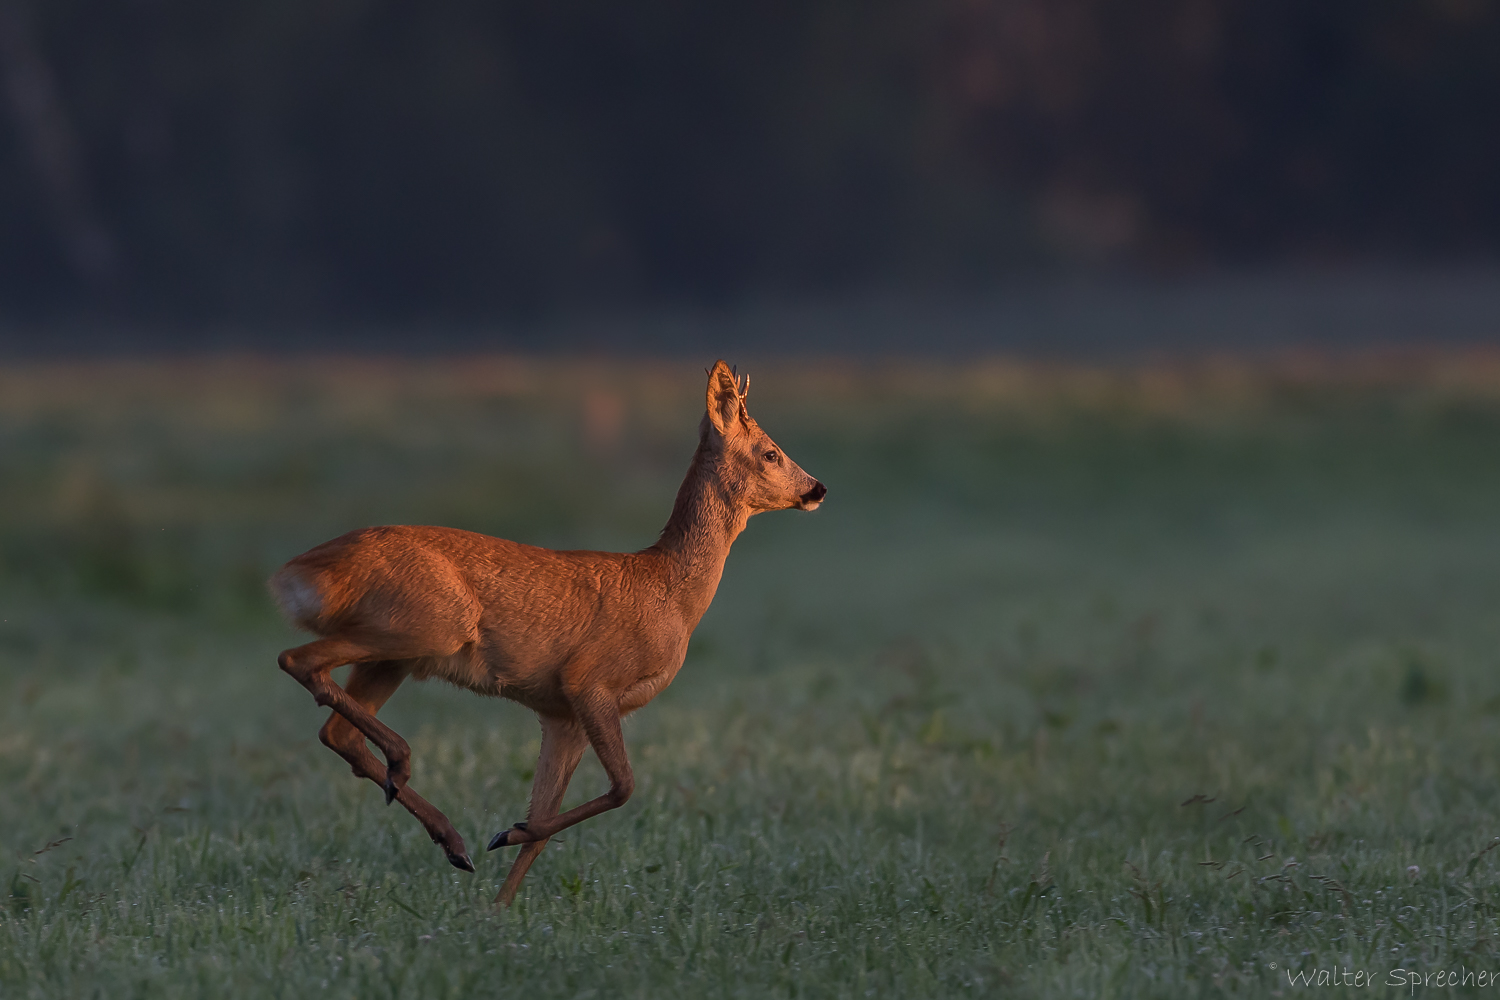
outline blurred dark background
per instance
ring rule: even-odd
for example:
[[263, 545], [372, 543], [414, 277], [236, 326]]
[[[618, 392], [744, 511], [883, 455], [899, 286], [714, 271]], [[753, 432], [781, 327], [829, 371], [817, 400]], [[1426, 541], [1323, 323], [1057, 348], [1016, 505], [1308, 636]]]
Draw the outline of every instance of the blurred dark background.
[[705, 316], [738, 316], [742, 332], [805, 346], [979, 344], [1044, 348], [1103, 337], [1170, 344], [1288, 339], [1488, 338], [1500, 325], [1500, 127], [1500, 13], [1490, 0], [912, 0], [614, 4], [477, 0], [0, 0], [0, 345], [19, 351], [55, 344], [288, 346], [408, 343], [673, 347]]

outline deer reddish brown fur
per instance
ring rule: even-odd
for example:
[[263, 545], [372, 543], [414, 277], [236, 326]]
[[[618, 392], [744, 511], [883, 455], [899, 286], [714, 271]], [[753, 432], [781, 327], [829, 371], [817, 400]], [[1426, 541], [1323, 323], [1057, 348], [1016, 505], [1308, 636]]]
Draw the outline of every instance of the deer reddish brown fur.
[[[457, 868], [475, 871], [462, 839], [445, 816], [408, 786], [411, 764], [408, 743], [374, 716], [405, 678], [437, 677], [480, 694], [505, 697], [534, 710], [542, 726], [542, 740], [527, 819], [496, 835], [488, 847], [522, 846], [496, 901], [509, 905], [529, 867], [553, 834], [628, 801], [634, 782], [621, 731], [621, 717], [647, 703], [671, 682], [683, 663], [689, 637], [713, 599], [731, 545], [754, 513], [789, 508], [815, 510], [827, 490], [784, 455], [745, 410], [745, 391], [721, 360], [710, 373], [699, 445], [658, 543], [637, 553], [555, 551], [450, 528], [393, 526], [355, 530], [292, 559], [270, 579], [270, 588], [290, 620], [321, 638], [280, 654], [279, 666], [312, 693], [318, 705], [333, 709], [319, 739], [416, 817]], [[592, 746], [611, 783], [607, 792], [559, 815], [563, 795], [586, 746]], [[333, 668], [354, 664], [345, 688], [332, 681]], [[366, 739], [382, 750], [384, 765], [366, 748]]]

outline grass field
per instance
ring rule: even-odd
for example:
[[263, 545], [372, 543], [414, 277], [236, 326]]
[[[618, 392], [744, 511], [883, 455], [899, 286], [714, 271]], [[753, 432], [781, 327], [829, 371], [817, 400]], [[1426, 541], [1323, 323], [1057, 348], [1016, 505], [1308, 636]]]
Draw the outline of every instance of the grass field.
[[[676, 684], [626, 724], [638, 787], [630, 804], [554, 840], [508, 913], [489, 907], [512, 853], [477, 854], [478, 876], [455, 872], [413, 821], [314, 739], [324, 715], [274, 665], [277, 652], [302, 640], [274, 616], [261, 581], [282, 560], [354, 525], [443, 523], [559, 547], [639, 548], [654, 540], [691, 453], [703, 394], [697, 366], [525, 362], [73, 365], [0, 369], [0, 934], [0, 997], [560, 997], [1295, 996], [1287, 971], [1373, 972], [1360, 996], [1497, 992], [1436, 977], [1500, 967], [1500, 799], [1500, 362], [1479, 356], [1403, 363], [1224, 366], [1107, 372], [996, 365], [847, 368], [833, 363], [755, 366], [750, 408], [793, 457], [831, 488], [822, 510], [757, 517], [739, 543]], [[433, 684], [411, 684], [381, 713], [414, 747], [413, 786], [451, 816], [473, 851], [523, 814], [539, 733], [524, 709]], [[567, 801], [598, 794], [606, 782], [590, 756]]]

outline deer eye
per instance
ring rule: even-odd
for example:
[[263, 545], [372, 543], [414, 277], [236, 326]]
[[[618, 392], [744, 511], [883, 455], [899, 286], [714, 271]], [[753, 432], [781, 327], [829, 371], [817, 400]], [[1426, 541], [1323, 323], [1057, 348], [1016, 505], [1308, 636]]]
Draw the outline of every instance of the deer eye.
[[774, 450], [766, 452], [763, 457], [767, 463], [775, 463], [779, 461], [779, 454]]

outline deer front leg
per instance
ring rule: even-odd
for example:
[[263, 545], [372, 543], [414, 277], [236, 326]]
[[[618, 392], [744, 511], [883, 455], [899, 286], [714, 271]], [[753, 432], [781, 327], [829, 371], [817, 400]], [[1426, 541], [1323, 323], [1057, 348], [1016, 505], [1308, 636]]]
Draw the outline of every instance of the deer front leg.
[[614, 698], [606, 692], [596, 692], [590, 696], [570, 701], [574, 714], [611, 781], [611, 786], [608, 792], [562, 814], [548, 818], [542, 817], [519, 824], [498, 834], [489, 845], [490, 849], [544, 841], [556, 833], [603, 812], [623, 806], [634, 790], [634, 779], [624, 744], [619, 711]]
[[[365, 747], [365, 735], [335, 710], [319, 732], [320, 740], [349, 763], [355, 776], [367, 778], [384, 788], [388, 779], [388, 769]], [[461, 838], [445, 815], [404, 783], [395, 799], [420, 822], [432, 840], [443, 849], [448, 861], [457, 868], [472, 873], [476, 870]], [[407, 669], [401, 662], [355, 663], [345, 690], [346, 694], [373, 716], [407, 676]]]
[[[586, 734], [577, 723], [569, 720], [540, 717], [543, 732], [542, 745], [535, 775], [526, 825], [557, 815], [569, 782], [587, 745]], [[530, 866], [548, 843], [545, 839], [525, 844], [515, 860], [505, 881], [495, 900], [495, 906], [510, 906]], [[509, 831], [504, 831], [490, 842], [488, 851], [502, 846]]]

